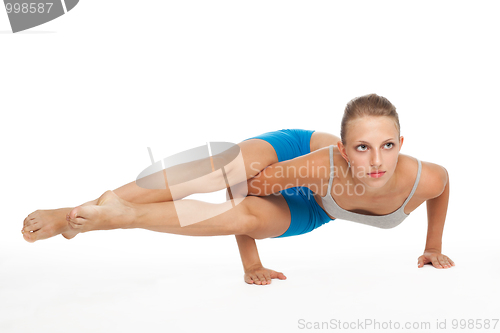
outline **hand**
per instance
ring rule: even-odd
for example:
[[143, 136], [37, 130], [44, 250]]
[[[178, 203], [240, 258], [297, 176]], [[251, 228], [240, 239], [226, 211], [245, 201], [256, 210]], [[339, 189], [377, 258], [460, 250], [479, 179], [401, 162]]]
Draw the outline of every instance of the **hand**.
[[265, 268], [261, 265], [256, 265], [258, 266], [253, 266], [245, 270], [244, 281], [249, 284], [265, 285], [271, 283], [271, 279], [278, 278], [282, 280], [286, 279], [286, 277], [283, 273], [272, 270]]
[[443, 268], [450, 268], [456, 264], [450, 259], [450, 258], [445, 255], [441, 254], [441, 252], [436, 250], [425, 250], [423, 255], [421, 255], [418, 259], [418, 267], [420, 268], [424, 266], [425, 264], [430, 263], [436, 268], [440, 269]]

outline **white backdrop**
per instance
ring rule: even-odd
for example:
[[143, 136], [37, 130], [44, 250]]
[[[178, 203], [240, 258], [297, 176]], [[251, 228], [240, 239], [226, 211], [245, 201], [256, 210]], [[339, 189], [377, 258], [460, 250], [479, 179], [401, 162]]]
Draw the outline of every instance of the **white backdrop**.
[[[0, 96], [3, 189], [0, 224], [0, 332], [130, 332], [259, 331], [307, 331], [315, 322], [376, 320], [382, 323], [430, 322], [430, 332], [446, 319], [446, 331], [453, 331], [453, 320], [498, 319], [499, 295], [499, 220], [496, 214], [499, 182], [496, 169], [499, 162], [497, 140], [499, 62], [497, 2], [421, 1], [418, 5], [400, 1], [184, 1], [140, 2], [111, 0], [96, 2], [82, 0], [71, 12], [47, 24], [12, 35], [6, 13], [0, 9]], [[345, 104], [352, 98], [370, 93], [382, 95], [396, 105], [405, 141], [401, 152], [446, 167], [450, 176], [450, 201], [443, 239], [443, 252], [457, 263], [452, 269], [417, 268], [417, 259], [424, 251], [427, 223], [425, 203], [395, 229], [384, 230], [337, 219], [303, 236], [257, 241], [263, 266], [283, 272], [288, 280], [274, 280], [270, 286], [246, 285], [234, 236], [191, 237], [136, 230], [99, 231], [82, 234], [69, 241], [60, 236], [31, 244], [24, 241], [21, 232], [23, 219], [34, 210], [76, 206], [131, 181], [149, 164], [148, 145], [157, 159], [213, 141], [238, 142], [264, 132], [286, 128], [306, 128], [340, 135], [340, 122]], [[375, 331], [353, 325], [349, 331]]]

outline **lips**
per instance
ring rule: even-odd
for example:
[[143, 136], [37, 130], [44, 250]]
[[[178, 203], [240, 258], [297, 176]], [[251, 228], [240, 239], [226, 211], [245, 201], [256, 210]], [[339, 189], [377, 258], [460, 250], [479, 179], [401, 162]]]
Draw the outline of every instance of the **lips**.
[[374, 172], [368, 174], [374, 175], [383, 174], [386, 172], [384, 171], [377, 171], [379, 172]]

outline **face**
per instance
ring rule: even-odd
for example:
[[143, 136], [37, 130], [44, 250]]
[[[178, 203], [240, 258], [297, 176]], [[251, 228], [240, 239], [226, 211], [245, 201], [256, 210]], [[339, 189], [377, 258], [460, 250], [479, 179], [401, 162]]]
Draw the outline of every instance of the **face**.
[[[389, 117], [383, 116], [376, 117], [372, 116], [368, 116], [349, 121], [346, 133], [346, 146], [339, 142], [339, 149], [345, 159], [351, 163], [351, 167], [350, 174], [358, 181], [369, 187], [376, 188], [380, 188], [387, 184], [394, 174], [397, 164], [399, 152], [403, 143], [403, 136], [398, 141], [398, 131], [395, 123], [393, 119]], [[382, 172], [377, 175], [371, 174], [374, 172]]]

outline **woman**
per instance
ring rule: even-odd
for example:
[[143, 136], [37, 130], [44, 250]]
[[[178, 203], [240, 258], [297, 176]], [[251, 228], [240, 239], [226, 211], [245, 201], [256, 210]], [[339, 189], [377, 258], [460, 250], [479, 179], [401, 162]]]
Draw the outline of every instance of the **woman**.
[[418, 268], [430, 262], [435, 268], [450, 268], [455, 263], [441, 252], [441, 242], [449, 196], [449, 181], [446, 169], [436, 164], [425, 162], [400, 153], [404, 138], [400, 136], [400, 125], [395, 107], [385, 98], [374, 94], [354, 98], [346, 106], [341, 125], [341, 139], [328, 133], [296, 129], [289, 129], [266, 133], [242, 141], [238, 145], [244, 160], [249, 195], [239, 204], [221, 214], [187, 226], [180, 226], [169, 187], [165, 190], [140, 188], [134, 181], [113, 191], [107, 191], [97, 199], [77, 207], [52, 210], [36, 210], [24, 220], [23, 236], [29, 243], [61, 234], [68, 240], [80, 232], [121, 228], [142, 228], [154, 231], [195, 236], [235, 235], [245, 272], [245, 282], [263, 285], [269, 284], [273, 278], [286, 279], [283, 273], [262, 267], [254, 239], [286, 237], [307, 233], [334, 219], [339, 218], [388, 229], [399, 224], [423, 202], [427, 202], [429, 224], [426, 246], [423, 255], [418, 258]]

